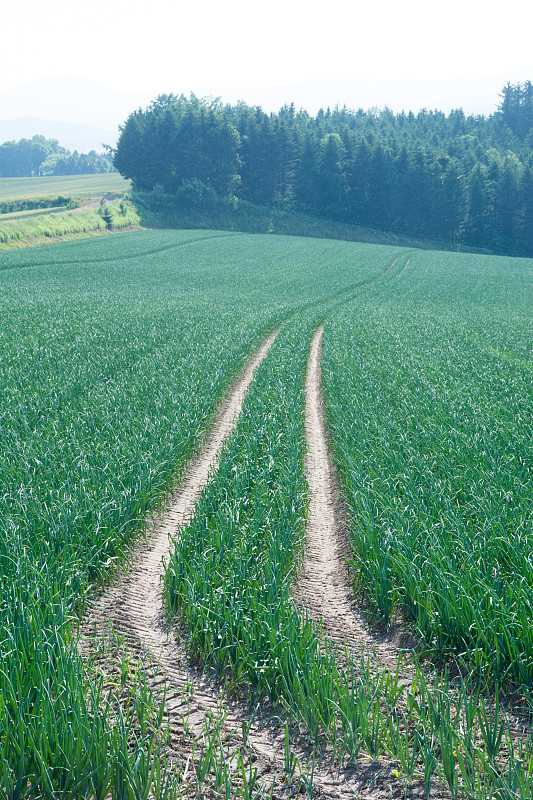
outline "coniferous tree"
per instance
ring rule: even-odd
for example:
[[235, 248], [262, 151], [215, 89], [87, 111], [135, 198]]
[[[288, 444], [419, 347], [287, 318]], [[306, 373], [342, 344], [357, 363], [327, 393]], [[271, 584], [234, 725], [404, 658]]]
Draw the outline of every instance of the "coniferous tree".
[[326, 135], [321, 143], [318, 178], [318, 201], [321, 212], [330, 217], [342, 216], [345, 206], [346, 182], [343, 165], [344, 155], [344, 149], [339, 135], [332, 133]]
[[481, 166], [477, 165], [472, 172], [469, 182], [468, 189], [468, 194], [467, 213], [464, 228], [464, 241], [469, 245], [476, 247], [482, 247], [486, 246], [489, 229], [489, 214], [490, 206], [488, 197], [487, 186]]
[[465, 215], [465, 197], [464, 186], [457, 162], [453, 159], [449, 159], [441, 178], [442, 190], [442, 203], [440, 211], [440, 226], [436, 234], [437, 237], [449, 241], [454, 241], [459, 237], [460, 225]]
[[518, 226], [520, 199], [518, 190], [519, 182], [519, 166], [516, 160], [508, 157], [501, 168], [493, 190], [493, 224], [491, 232], [491, 246], [501, 252], [512, 253], [516, 251], [516, 238]]
[[313, 213], [317, 210], [318, 203], [319, 183], [319, 171], [318, 148], [313, 138], [309, 132], [306, 132], [303, 141], [300, 145], [299, 152], [295, 167], [294, 192], [295, 202], [302, 210]]
[[520, 210], [517, 223], [517, 252], [522, 255], [533, 258], [533, 165], [527, 164], [523, 171], [520, 184], [519, 195]]
[[185, 189], [197, 198], [204, 196], [237, 197], [257, 205], [299, 211], [345, 222], [401, 231], [408, 234], [516, 254], [530, 252], [531, 166], [533, 147], [533, 86], [528, 84], [504, 87], [500, 110], [489, 117], [466, 115], [460, 108], [447, 115], [436, 110], [395, 114], [390, 110], [351, 111], [345, 107], [322, 110], [314, 117], [287, 104], [275, 115], [242, 104], [223, 106], [216, 100], [170, 95], [158, 97], [146, 110], [132, 113], [122, 128], [114, 163], [141, 191], [161, 187], [167, 192], [183, 196]]

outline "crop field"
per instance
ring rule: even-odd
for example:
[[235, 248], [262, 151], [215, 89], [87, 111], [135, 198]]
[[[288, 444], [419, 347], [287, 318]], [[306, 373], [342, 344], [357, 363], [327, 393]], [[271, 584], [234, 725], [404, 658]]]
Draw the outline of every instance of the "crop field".
[[[140, 220], [135, 208], [127, 198], [115, 199], [99, 209], [99, 204], [106, 195], [124, 195], [130, 190], [130, 183], [117, 173], [104, 174], [29, 178], [0, 178], [0, 205], [4, 206], [0, 211], [0, 251], [8, 250], [99, 235], [113, 229], [138, 227]], [[15, 211], [9, 211], [9, 205], [15, 205]], [[22, 210], [16, 210], [16, 205], [22, 206]], [[43, 208], [31, 208], [40, 204]]]
[[325, 390], [329, 421], [340, 471], [345, 478], [345, 495], [355, 547], [356, 589], [369, 597], [376, 613], [387, 623], [398, 608], [409, 617], [426, 646], [442, 658], [452, 655], [485, 677], [533, 689], [533, 537], [532, 415], [533, 409], [532, 370], [532, 263], [439, 254], [428, 260], [416, 252], [403, 274], [354, 304], [349, 304], [326, 325], [324, 356]]
[[80, 196], [106, 194], [123, 194], [130, 191], [130, 182], [117, 173], [103, 173], [99, 174], [62, 176], [48, 176], [28, 178], [0, 178], [0, 201], [63, 195], [68, 196]]
[[[0, 361], [2, 473], [0, 504], [0, 798], [288, 797], [299, 792], [325, 797], [530, 798], [533, 790], [533, 749], [529, 723], [533, 677], [533, 558], [532, 413], [533, 263], [525, 260], [405, 250], [399, 247], [209, 231], [139, 231], [0, 254]], [[310, 347], [321, 333], [322, 397], [337, 496], [339, 560], [332, 563], [346, 606], [362, 619], [356, 644], [342, 618], [330, 625], [328, 579], [310, 593], [305, 580], [318, 556], [310, 535], [309, 413], [306, 384]], [[214, 451], [198, 466], [246, 365], [267, 340]], [[403, 656], [391, 640], [386, 660], [371, 645], [392, 624], [418, 643], [418, 653]], [[196, 474], [195, 494], [172, 496]], [[160, 628], [163, 607], [174, 632]], [[326, 452], [318, 471], [329, 469]]]

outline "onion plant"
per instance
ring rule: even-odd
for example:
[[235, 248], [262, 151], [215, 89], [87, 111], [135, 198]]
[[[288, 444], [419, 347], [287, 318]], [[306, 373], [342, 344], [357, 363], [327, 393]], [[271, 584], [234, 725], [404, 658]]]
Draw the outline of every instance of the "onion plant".
[[[275, 324], [328, 293], [342, 293], [380, 269], [386, 249], [365, 257], [364, 249], [351, 245], [204, 232], [140, 232], [1, 254], [0, 263], [0, 452], [0, 791], [4, 797], [142, 797], [148, 792], [164, 798], [169, 791], [157, 733], [138, 729], [81, 662], [76, 649], [76, 620], [95, 583], [103, 583], [119, 568], [143, 527], [145, 515], [159, 504], [186, 467], [187, 461], [213, 421], [217, 404], [246, 359]], [[135, 693], [139, 721], [146, 705], [142, 681]]]
[[[365, 658], [360, 664], [339, 655], [313, 622], [296, 608], [289, 594], [303, 544], [307, 499], [303, 462], [305, 448], [303, 383], [311, 333], [321, 315], [327, 314], [331, 307], [327, 304], [293, 320], [278, 335], [247, 396], [237, 428], [222, 455], [219, 467], [204, 492], [189, 524], [180, 530], [164, 581], [169, 612], [177, 614], [187, 629], [190, 655], [215, 669], [233, 691], [247, 692], [253, 705], [266, 699], [274, 710], [281, 705], [316, 748], [329, 747], [334, 762], [385, 759], [397, 764], [395, 772], [407, 780], [421, 780], [427, 797], [445, 782], [453, 796], [471, 786], [472, 773], [487, 776], [473, 787], [471, 796], [480, 800], [498, 792], [511, 779], [505, 769], [514, 742], [510, 731], [489, 723], [500, 707], [481, 695], [479, 683], [462, 684], [457, 691], [445, 676], [432, 685], [415, 661], [415, 687], [403, 686], [397, 673], [376, 672]], [[533, 774], [528, 764], [521, 774], [523, 797], [527, 797]], [[285, 754], [288, 769], [293, 775], [294, 760], [286, 737]], [[522, 741], [523, 752], [531, 752], [529, 743]]]
[[368, 598], [375, 613], [387, 624], [396, 609], [403, 609], [427, 648], [441, 658], [452, 656], [487, 680], [533, 687], [533, 639], [530, 621], [533, 610], [533, 481], [530, 463], [532, 436], [529, 421], [533, 407], [532, 359], [530, 346], [532, 297], [529, 263], [506, 259], [438, 255], [431, 259], [418, 254], [401, 278], [371, 292], [332, 317], [324, 332], [324, 374], [327, 414], [354, 541], [354, 579], [356, 590]]

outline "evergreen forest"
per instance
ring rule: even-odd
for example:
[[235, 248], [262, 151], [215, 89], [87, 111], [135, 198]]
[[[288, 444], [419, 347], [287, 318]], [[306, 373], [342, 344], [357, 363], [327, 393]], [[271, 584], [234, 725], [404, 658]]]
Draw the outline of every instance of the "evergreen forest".
[[133, 182], [134, 191], [146, 198], [177, 205], [191, 203], [212, 207], [214, 201], [236, 209], [239, 203], [300, 213], [345, 224], [365, 226], [443, 242], [458, 249], [470, 248], [512, 255], [533, 256], [533, 83], [507, 84], [502, 90], [497, 110], [492, 115], [467, 115], [459, 108], [447, 114], [436, 110], [394, 113], [389, 109], [351, 110], [346, 107], [322, 110], [314, 116], [290, 104], [271, 114], [241, 102], [235, 105], [222, 104], [220, 99], [161, 95], [146, 108], [134, 111], [123, 124], [113, 160], [117, 169]]

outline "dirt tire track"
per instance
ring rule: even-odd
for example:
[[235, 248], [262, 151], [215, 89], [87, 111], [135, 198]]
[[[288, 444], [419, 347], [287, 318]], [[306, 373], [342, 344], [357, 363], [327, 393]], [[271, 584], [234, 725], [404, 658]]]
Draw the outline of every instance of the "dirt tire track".
[[[217, 462], [222, 445], [232, 431], [254, 372], [268, 352], [278, 332], [268, 337], [256, 355], [250, 361], [222, 406], [212, 432], [189, 468], [175, 493], [169, 499], [164, 510], [148, 524], [147, 545], [139, 547], [134, 556], [129, 571], [98, 597], [82, 622], [80, 643], [82, 650], [89, 653], [96, 639], [108, 632], [123, 636], [128, 649], [138, 663], [147, 656], [146, 675], [149, 687], [155, 690], [165, 688], [165, 720], [171, 731], [169, 754], [181, 760], [188, 751], [186, 731], [198, 738], [203, 734], [207, 713], [225, 713], [224, 730], [234, 732], [237, 740], [241, 740], [241, 722], [251, 720], [252, 711], [248, 702], [224, 697], [222, 688], [193, 668], [186, 655], [183, 641], [175, 631], [168, 631], [163, 606], [162, 588], [163, 562], [170, 552], [173, 534], [189, 520], [193, 509]], [[251, 723], [247, 739], [253, 760], [267, 793], [274, 777], [277, 782], [271, 796], [277, 800], [285, 800], [290, 789], [284, 784], [284, 728], [262, 722], [260, 713]], [[389, 793], [381, 795], [375, 784], [370, 790], [377, 773], [384, 765], [378, 762], [368, 767], [350, 765], [346, 770], [317, 769], [313, 778], [317, 796], [330, 800], [355, 797], [379, 799], [389, 797]], [[292, 748], [303, 765], [309, 754], [295, 742]], [[390, 781], [390, 767], [382, 780]]]
[[[269, 337], [249, 363], [222, 407], [212, 433], [187, 471], [178, 489], [168, 501], [164, 510], [152, 520], [148, 530], [147, 545], [136, 552], [129, 571], [98, 598], [81, 625], [81, 647], [89, 652], [95, 639], [110, 631], [124, 637], [127, 647], [137, 660], [148, 656], [148, 668], [145, 672], [151, 689], [166, 689], [165, 706], [165, 721], [171, 729], [170, 754], [183, 759], [186, 728], [195, 738], [202, 736], [207, 714], [212, 711], [215, 716], [222, 710], [225, 714], [224, 730], [234, 732], [237, 739], [241, 738], [241, 723], [254, 715], [247, 702], [224, 697], [222, 689], [192, 667], [186, 656], [183, 642], [174, 631], [168, 632], [164, 613], [162, 592], [163, 562], [172, 547], [172, 537], [178, 527], [186, 524], [211, 472], [215, 468], [222, 445], [233, 429], [254, 372], [268, 352], [278, 332]], [[275, 776], [277, 782], [271, 797], [282, 800], [288, 796], [288, 789], [284, 782], [284, 729], [262, 722], [260, 715], [250, 723], [247, 746], [251, 747], [252, 758], [267, 792]], [[316, 770], [314, 780], [317, 796], [331, 800], [354, 797], [354, 787], [363, 793], [356, 796], [378, 798], [373, 789], [368, 795], [364, 787], [375, 775], [373, 764], [371, 770], [350, 767], [345, 771]], [[308, 754], [296, 744], [292, 748], [303, 765]]]
[[[212, 470], [216, 467], [221, 448], [233, 429], [255, 370], [267, 354], [278, 331], [270, 335], [250, 360], [220, 409], [214, 428], [184, 476], [174, 495], [170, 497], [163, 512], [148, 523], [148, 546], [135, 553], [130, 570], [97, 599], [81, 626], [81, 646], [86, 652], [91, 646], [91, 641], [110, 629], [122, 637], [137, 657], [146, 653], [153, 664], [157, 664], [152, 674], [152, 687], [166, 685], [167, 691], [165, 706], [171, 727], [183, 730], [183, 715], [187, 716], [187, 725], [194, 735], [201, 735], [207, 711], [219, 711], [223, 691], [192, 670], [186, 659], [183, 645], [172, 632], [168, 633], [163, 608], [162, 584], [164, 561], [171, 549], [173, 536], [179, 527], [187, 523]], [[259, 756], [270, 760], [274, 758], [277, 747], [266, 730], [254, 725], [250, 732], [250, 743]], [[248, 704], [223, 702], [226, 713], [226, 728], [239, 730], [242, 720], [251, 716]], [[192, 684], [195, 689], [191, 701], [188, 687]]]
[[[311, 346], [305, 386], [306, 402], [305, 422], [307, 446], [305, 468], [310, 494], [307, 528], [307, 548], [302, 570], [294, 594], [296, 601], [304, 605], [313, 619], [321, 622], [324, 634], [343, 647], [346, 643], [357, 655], [376, 653], [377, 662], [393, 672], [397, 669], [400, 645], [405, 646], [412, 641], [397, 642], [395, 635], [371, 630], [362, 611], [355, 604], [347, 563], [350, 554], [347, 539], [347, 521], [341, 510], [335, 472], [330, 455], [325, 427], [321, 385], [321, 360], [323, 325], [314, 334]], [[401, 673], [402, 678], [408, 678], [404, 668]]]
[[396, 257], [389, 266], [385, 269], [383, 273], [382, 273], [377, 277], [381, 278], [388, 274], [392, 269], [399, 259], [399, 257]]
[[411, 259], [409, 258], [404, 265], [396, 277], [400, 277], [403, 273], [407, 267], [410, 263]]

